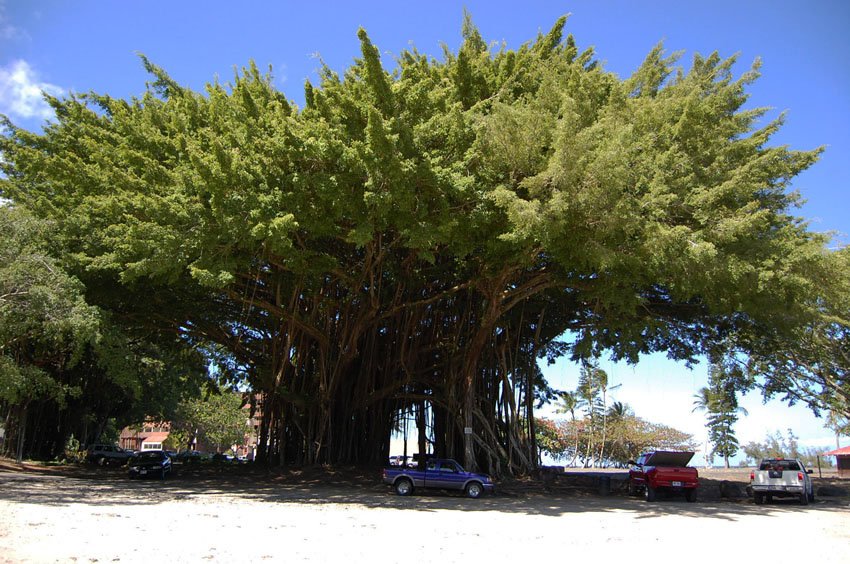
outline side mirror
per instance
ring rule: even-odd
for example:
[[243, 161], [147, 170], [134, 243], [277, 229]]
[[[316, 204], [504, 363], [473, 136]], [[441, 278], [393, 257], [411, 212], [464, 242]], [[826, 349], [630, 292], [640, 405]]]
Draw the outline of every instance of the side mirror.
[[811, 469], [809, 469], [805, 471], [807, 472], [805, 473], [809, 474], [813, 474], [813, 470]]
[[632, 465], [636, 466], [637, 464], [638, 463], [633, 460], [629, 460], [626, 462], [630, 465]]

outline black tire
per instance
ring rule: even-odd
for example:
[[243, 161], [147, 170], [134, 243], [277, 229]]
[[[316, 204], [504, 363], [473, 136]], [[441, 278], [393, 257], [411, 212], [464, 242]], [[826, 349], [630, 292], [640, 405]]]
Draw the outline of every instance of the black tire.
[[656, 499], [656, 491], [653, 487], [648, 484], [646, 484], [644, 492], [644, 497], [647, 502], [654, 502]]
[[479, 498], [483, 495], [484, 491], [483, 485], [478, 482], [470, 482], [465, 489], [467, 497], [475, 499]]
[[815, 495], [813, 487], [812, 490], [809, 492], [808, 497], [809, 502], [812, 503], [815, 501]]
[[692, 503], [696, 501], [697, 499], [697, 492], [696, 488], [686, 490], [685, 495], [686, 501]]
[[767, 503], [771, 503], [773, 502], [773, 498], [772, 494], [765, 494], [765, 499]]
[[398, 496], [407, 496], [412, 494], [413, 490], [413, 484], [408, 478], [403, 478], [396, 481], [394, 485], [395, 490]]
[[757, 505], [761, 505], [765, 502], [764, 496], [762, 493], [754, 492], [753, 497], [754, 503]]
[[628, 484], [628, 495], [631, 496], [636, 496], [638, 492], [636, 486], [633, 481], [630, 480]]
[[809, 504], [809, 498], [808, 493], [804, 491], [804, 492], [800, 494], [799, 500], [800, 504], [805, 506]]

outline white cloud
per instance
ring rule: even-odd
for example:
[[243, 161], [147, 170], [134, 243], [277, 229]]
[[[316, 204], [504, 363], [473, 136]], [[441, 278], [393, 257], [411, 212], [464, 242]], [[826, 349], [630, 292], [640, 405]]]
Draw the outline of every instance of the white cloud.
[[39, 81], [35, 72], [26, 61], [17, 60], [6, 66], [0, 66], [0, 113], [13, 117], [51, 119], [54, 115], [52, 108], [44, 101], [42, 93], [45, 92], [54, 96], [58, 96], [64, 93], [63, 89], [55, 85]]

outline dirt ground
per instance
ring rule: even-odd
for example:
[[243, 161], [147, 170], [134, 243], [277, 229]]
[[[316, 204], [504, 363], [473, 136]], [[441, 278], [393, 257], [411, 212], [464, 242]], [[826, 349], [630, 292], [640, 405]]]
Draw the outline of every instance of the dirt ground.
[[[399, 498], [380, 482], [378, 472], [321, 470], [269, 473], [246, 467], [182, 469], [166, 480], [129, 481], [121, 469], [22, 466], [0, 461], [0, 562], [218, 562], [399, 562], [422, 561], [463, 562], [522, 562], [585, 558], [610, 562], [643, 561], [641, 554], [652, 554], [651, 562], [754, 562], [781, 557], [782, 561], [844, 562], [850, 542], [850, 496], [821, 497], [807, 507], [788, 500], [756, 507], [749, 498], [720, 498], [719, 483], [724, 480], [746, 486], [749, 470], [702, 471], [701, 497], [695, 504], [673, 497], [650, 504], [627, 496], [618, 487], [617, 472], [612, 472], [612, 492], [606, 496], [582, 483], [582, 479], [528, 480], [499, 484], [498, 494], [475, 500], [448, 493], [423, 493]], [[819, 480], [815, 470], [815, 485], [838, 485], [850, 492], [850, 483], [828, 475]]]

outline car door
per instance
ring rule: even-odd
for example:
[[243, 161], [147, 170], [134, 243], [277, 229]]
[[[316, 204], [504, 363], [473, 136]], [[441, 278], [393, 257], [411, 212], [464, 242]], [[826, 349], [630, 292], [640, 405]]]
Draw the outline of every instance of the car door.
[[428, 460], [426, 463], [424, 475], [424, 487], [435, 488], [443, 487], [441, 484], [441, 475], [438, 461], [434, 460]]
[[629, 476], [632, 486], [643, 486], [645, 483], [644, 464], [646, 459], [646, 455], [641, 455], [636, 461], [636, 465], [631, 467], [629, 472]]
[[442, 461], [440, 464], [440, 478], [442, 485], [441, 487], [446, 489], [461, 490], [463, 489], [467, 477], [461, 473], [456, 463], [452, 461]]

